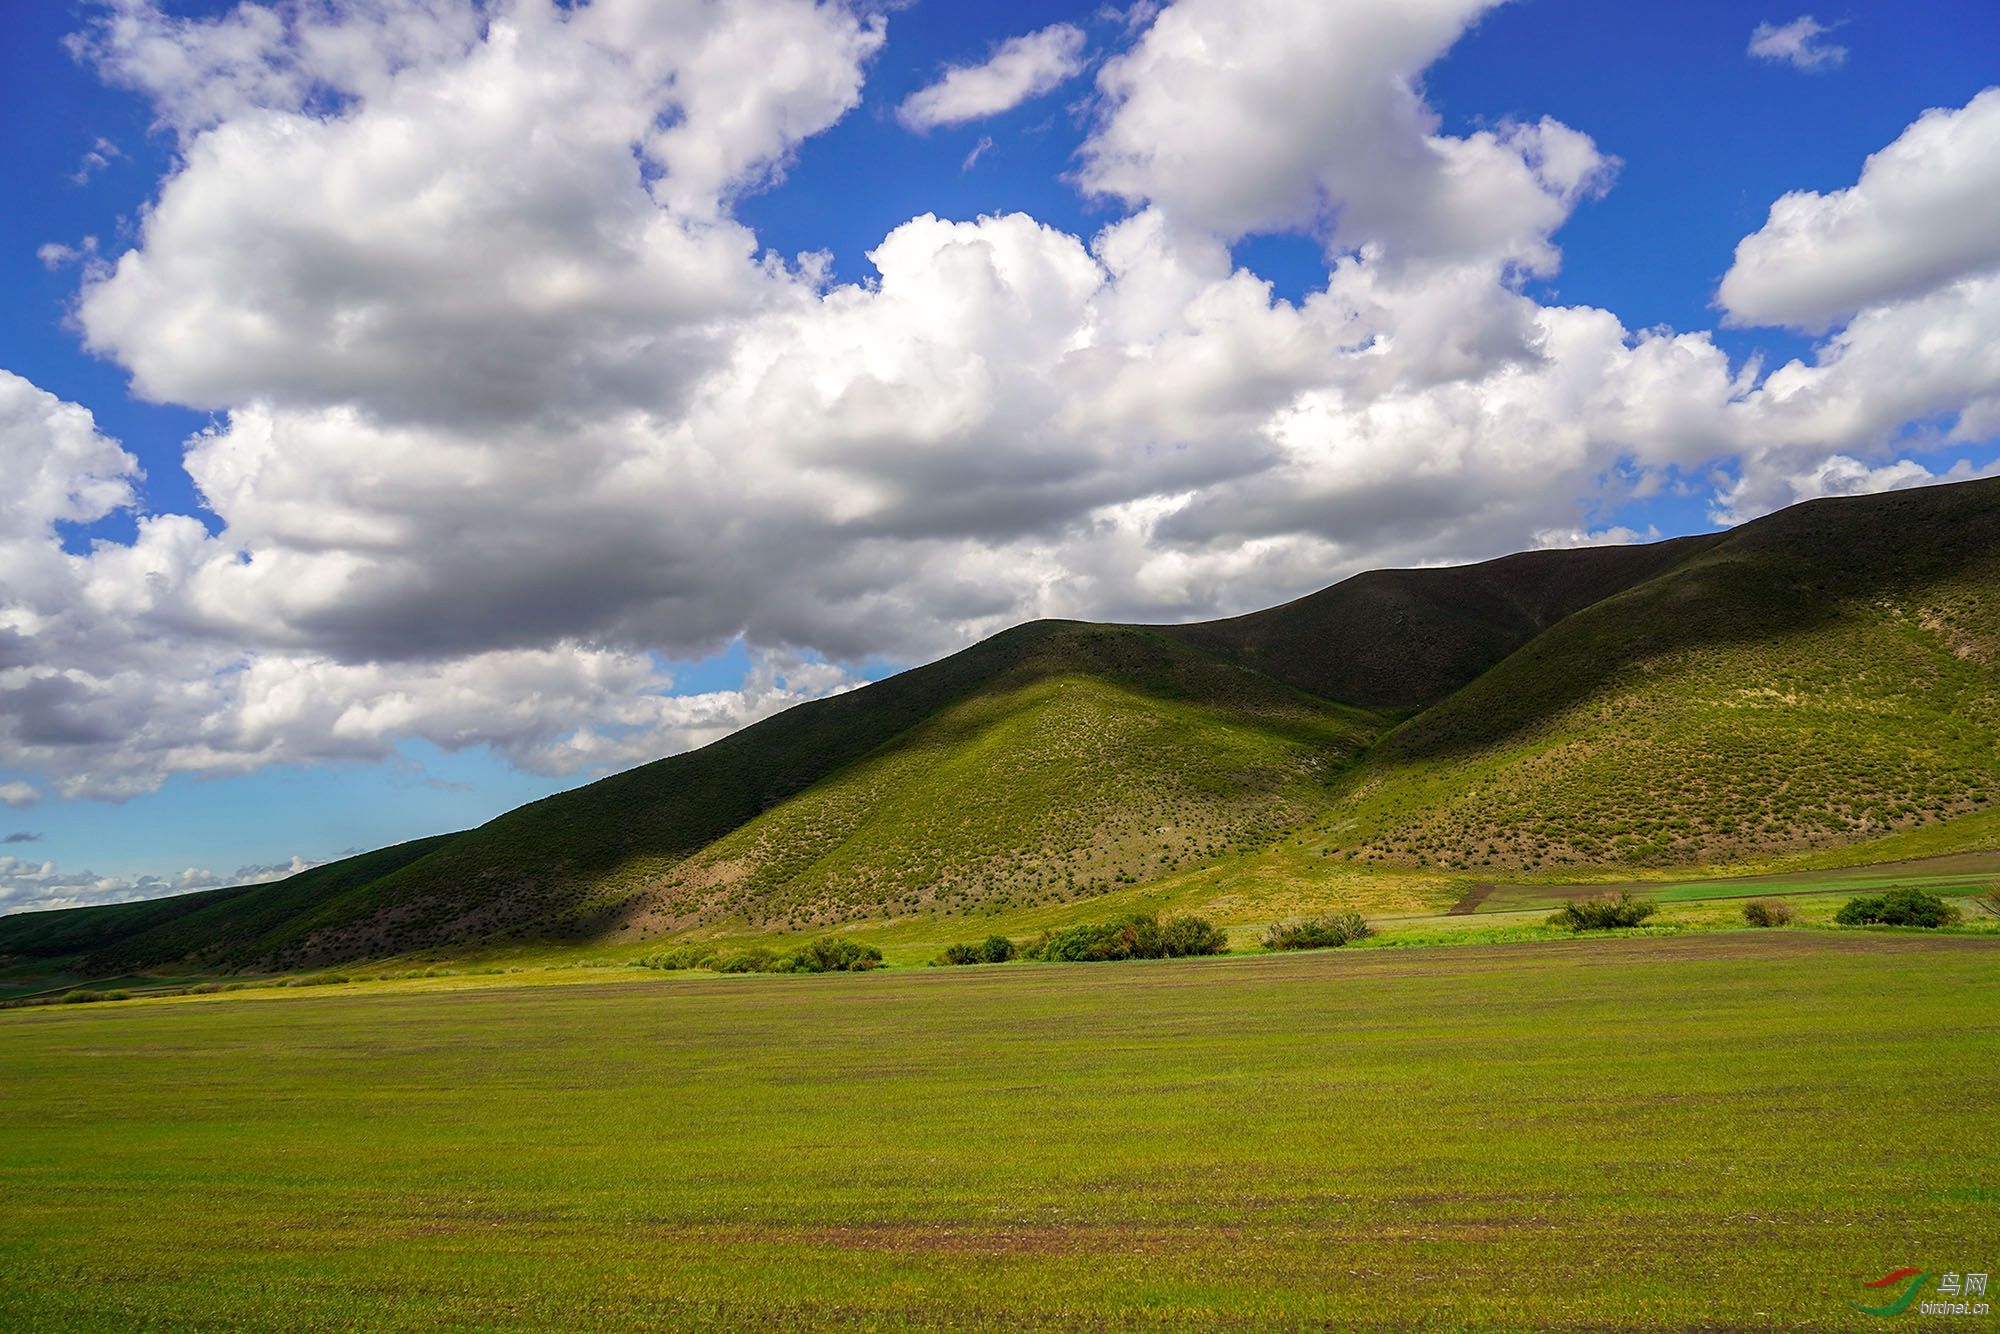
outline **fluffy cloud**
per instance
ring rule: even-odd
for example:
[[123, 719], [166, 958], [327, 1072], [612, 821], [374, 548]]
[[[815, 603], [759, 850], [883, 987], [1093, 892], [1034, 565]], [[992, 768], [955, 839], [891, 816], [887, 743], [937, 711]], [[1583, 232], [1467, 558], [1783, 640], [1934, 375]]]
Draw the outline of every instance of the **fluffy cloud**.
[[1869, 157], [1855, 186], [1827, 194], [1795, 191], [1773, 204], [1765, 226], [1741, 242], [1717, 297], [1733, 323], [1786, 325], [1819, 330], [1868, 306], [1929, 293], [1951, 282], [2000, 268], [2000, 120], [2000, 87], [1984, 91], [1963, 108], [1928, 111], [1887, 147]]
[[273, 883], [325, 863], [296, 856], [283, 863], [241, 866], [227, 876], [194, 866], [171, 874], [101, 875], [94, 871], [64, 872], [52, 860], [35, 863], [0, 854], [0, 914], [118, 903], [231, 886]]
[[1377, 248], [1394, 260], [1508, 263], [1536, 272], [1552, 269], [1556, 255], [1548, 239], [1581, 194], [1603, 186], [1612, 167], [1587, 137], [1550, 119], [1457, 137], [1441, 135], [1416, 79], [1493, 0], [1424, 0], [1397, 4], [1297, 5], [1278, 0], [1184, 0], [1162, 12], [1132, 50], [1106, 63], [1097, 80], [1103, 104], [1100, 123], [1082, 149], [1081, 184], [1132, 204], [1151, 203], [1178, 220], [1227, 237], [1278, 230], [1317, 230], [1335, 249]]
[[146, 91], [187, 138], [183, 161], [146, 215], [140, 243], [86, 289], [77, 313], [91, 347], [126, 364], [142, 394], [205, 408], [362, 406], [383, 419], [492, 425], [526, 418], [565, 420], [602, 403], [667, 407], [712, 354], [715, 329], [771, 300], [772, 275], [755, 259], [755, 237], [721, 212], [728, 195], [769, 182], [797, 142], [832, 123], [858, 100], [862, 66], [882, 35], [841, 8], [790, 0], [688, 7], [608, 0], [575, 10], [523, 0], [479, 30], [470, 4], [377, 2], [335, 27], [313, 22], [316, 6], [276, 14], [247, 4], [211, 23], [163, 19], [141, 0], [123, 0], [91, 48], [110, 73]]
[[[0, 783], [0, 803], [16, 809], [26, 808], [36, 803], [41, 795], [39, 789], [26, 782], [16, 780]], [[10, 835], [8, 841], [14, 841], [15, 836]]]
[[[1159, 11], [1102, 74], [1080, 182], [1132, 209], [1086, 239], [1021, 215], [908, 219], [872, 249], [873, 281], [830, 286], [819, 261], [765, 256], [731, 201], [772, 181], [801, 141], [851, 108], [883, 29], [838, 6], [771, 0], [718, 5], [522, 0], [493, 14], [446, 0], [239, 8], [211, 21], [168, 20], [140, 0], [121, 0], [85, 46], [112, 76], [148, 93], [182, 150], [126, 253], [86, 278], [77, 316], [91, 344], [129, 369], [142, 392], [216, 412], [185, 458], [219, 531], [188, 515], [138, 514], [134, 539], [66, 551], [61, 528], [133, 504], [136, 463], [79, 408], [0, 376], [0, 462], [22, 480], [0, 515], [0, 752], [65, 796], [126, 796], [176, 773], [391, 755], [401, 739], [492, 748], [525, 769], [590, 773], [702, 743], [775, 710], [852, 684], [859, 659], [920, 660], [1036, 614], [1163, 620], [1261, 607], [1361, 569], [1620, 536], [1579, 522], [1584, 510], [1728, 464], [1719, 506], [1740, 513], [1833, 486], [1900, 485], [1902, 424], [1951, 412], [1960, 439], [2000, 424], [1991, 283], [1973, 276], [1870, 304], [1812, 357], [1770, 373], [1734, 366], [1704, 333], [1630, 332], [1608, 311], [1539, 304], [1520, 279], [1556, 267], [1555, 232], [1612, 168], [1586, 135], [1548, 119], [1446, 136], [1416, 81], [1486, 5], [1479, 1], [1242, 7], [1190, 0]], [[1232, 238], [1282, 227], [1312, 231], [1332, 256], [1325, 287], [1293, 303], [1229, 259]], [[663, 662], [743, 640], [754, 666], [738, 689], [677, 696]]]
[[1006, 41], [981, 65], [950, 67], [938, 81], [910, 95], [898, 109], [897, 116], [907, 128], [920, 131], [998, 115], [1036, 97], [1043, 96], [1082, 71], [1085, 34], [1072, 24], [1058, 24]]
[[33, 541], [46, 536], [55, 523], [87, 523], [133, 502], [131, 480], [137, 469], [136, 459], [97, 432], [88, 410], [62, 401], [8, 371], [0, 370], [0, 472], [8, 481], [0, 496], [0, 544]]
[[1750, 55], [1762, 59], [1789, 64], [1796, 68], [1809, 71], [1836, 67], [1845, 62], [1847, 49], [1824, 39], [1833, 28], [1819, 23], [1809, 14], [1782, 25], [1762, 21], [1754, 30], [1747, 49]]
[[91, 871], [62, 872], [53, 861], [30, 862], [8, 855], [0, 855], [0, 913], [57, 909], [146, 899], [243, 882], [227, 880], [201, 868], [191, 867], [172, 875], [103, 876]]
[[1731, 413], [1740, 475], [1717, 497], [1717, 519], [1735, 521], [1802, 499], [1971, 476], [1962, 462], [1937, 469], [1907, 455], [1977, 444], [2000, 436], [2000, 245], [1984, 222], [2000, 205], [2000, 89], [1989, 89], [1961, 109], [1929, 111], [1886, 148], [1870, 156], [1854, 186], [1831, 194], [1789, 194], [1773, 206], [1768, 224], [1742, 242], [1717, 297], [1734, 321], [1784, 323], [1810, 328], [1840, 321], [1809, 362], [1797, 359], [1769, 372]]

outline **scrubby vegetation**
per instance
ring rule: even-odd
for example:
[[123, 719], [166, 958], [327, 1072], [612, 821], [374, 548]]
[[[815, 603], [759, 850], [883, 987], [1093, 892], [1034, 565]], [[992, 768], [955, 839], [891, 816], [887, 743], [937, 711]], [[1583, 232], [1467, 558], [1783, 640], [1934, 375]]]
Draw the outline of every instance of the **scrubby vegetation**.
[[1315, 949], [1336, 947], [1367, 938], [1375, 933], [1359, 913], [1347, 912], [1318, 917], [1291, 923], [1276, 923], [1268, 928], [1261, 941], [1265, 948], [1272, 951]]
[[1959, 910], [1935, 894], [1912, 888], [1896, 888], [1877, 896], [1858, 896], [1845, 903], [1836, 914], [1835, 921], [1844, 925], [1876, 924], [1936, 928], [1954, 924], [1960, 920]]
[[1016, 958], [1017, 948], [1010, 937], [995, 934], [988, 937], [983, 942], [954, 944], [946, 948], [934, 962], [939, 965], [958, 966], [1007, 962]]
[[1571, 901], [1547, 919], [1549, 924], [1577, 931], [1639, 927], [1658, 911], [1657, 905], [1650, 900], [1623, 890], [1615, 894]]
[[1749, 901], [1743, 907], [1743, 918], [1749, 925], [1762, 928], [1778, 927], [1790, 924], [1795, 919], [1792, 906], [1781, 899], [1768, 898]]
[[1042, 935], [1023, 952], [1024, 957], [1035, 960], [1073, 962], [1182, 957], [1223, 954], [1228, 950], [1226, 935], [1209, 921], [1197, 916], [1179, 916], [1162, 920], [1155, 915], [1141, 913], [1115, 921], [1081, 925]]
[[818, 938], [785, 953], [762, 947], [725, 951], [713, 945], [687, 945], [638, 959], [642, 966], [667, 970], [704, 970], [722, 973], [817, 973], [873, 970], [881, 965], [884, 956], [879, 948], [843, 937]]

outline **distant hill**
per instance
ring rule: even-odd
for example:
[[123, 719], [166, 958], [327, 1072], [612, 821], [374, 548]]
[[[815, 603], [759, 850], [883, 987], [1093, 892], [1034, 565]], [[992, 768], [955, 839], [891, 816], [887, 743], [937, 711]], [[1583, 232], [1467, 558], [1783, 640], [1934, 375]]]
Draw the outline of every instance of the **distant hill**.
[[512, 811], [481, 828], [365, 854], [273, 884], [135, 904], [0, 917], [0, 957], [68, 961], [95, 972], [183, 963], [213, 969], [336, 963], [430, 949], [901, 919], [1087, 899], [1310, 833], [1349, 863], [1520, 871], [1729, 864], [1785, 853], [1852, 847], [1915, 828], [1954, 829], [2000, 800], [2000, 480], [1801, 505], [1730, 532], [1640, 546], [1525, 553], [1476, 566], [1367, 573], [1279, 608], [1207, 624], [1153, 627], [1036, 622], [866, 688], [792, 709], [717, 742]]

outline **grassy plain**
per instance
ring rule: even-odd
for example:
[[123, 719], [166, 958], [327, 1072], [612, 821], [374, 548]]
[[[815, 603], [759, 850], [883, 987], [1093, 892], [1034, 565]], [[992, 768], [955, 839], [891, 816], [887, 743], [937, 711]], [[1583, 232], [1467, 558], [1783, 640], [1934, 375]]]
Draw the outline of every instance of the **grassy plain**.
[[814, 1326], [1677, 1327], [1861, 1327], [1842, 1300], [1899, 1265], [1983, 1271], [2000, 1255], [2000, 1156], [1990, 1112], [2000, 1101], [2000, 939], [1794, 930], [1087, 966], [1033, 965], [811, 977], [564, 973], [430, 979], [11, 1011], [0, 1018], [0, 1327], [21, 1329]]

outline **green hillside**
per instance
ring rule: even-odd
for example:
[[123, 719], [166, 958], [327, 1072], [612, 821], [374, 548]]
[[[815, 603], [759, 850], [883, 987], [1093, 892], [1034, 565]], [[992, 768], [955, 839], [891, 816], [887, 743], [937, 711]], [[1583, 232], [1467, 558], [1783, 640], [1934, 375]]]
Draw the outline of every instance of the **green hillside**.
[[660, 877], [647, 897], [647, 911], [677, 926], [726, 920], [795, 927], [867, 917], [959, 913], [1088, 897], [1273, 841], [1323, 808], [1330, 782], [1380, 729], [1370, 716], [1316, 699], [1144, 631], [1077, 626], [1052, 634], [1040, 654], [866, 758], [741, 828]]
[[1262, 886], [1249, 902], [1368, 907], [1374, 874], [1383, 908], [1447, 896], [1449, 875], [1587, 878], [1649, 868], [1759, 866], [1786, 857], [1853, 861], [1993, 845], [2000, 815], [2000, 480], [1803, 505], [1727, 533], [1637, 547], [1527, 553], [1472, 567], [1369, 573], [1277, 609], [1197, 626], [1145, 627], [1038, 621], [866, 688], [798, 707], [704, 747], [523, 807], [475, 830], [366, 854], [280, 883], [132, 905], [0, 917], [0, 962], [42, 961], [93, 975], [172, 965], [205, 969], [286, 968], [442, 950], [794, 931], [873, 921], [881, 931], [969, 915], [1027, 923], [1198, 882], [1227, 902], [1237, 866]]
[[1849, 844], [1947, 823], [1989, 809], [2000, 788], [2000, 488], [1989, 482], [1803, 505], [1742, 528], [1665, 573], [1568, 618], [1478, 680], [1385, 738], [1338, 806], [1358, 856], [1377, 862], [1471, 868], [1722, 865]]

